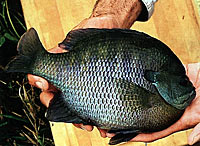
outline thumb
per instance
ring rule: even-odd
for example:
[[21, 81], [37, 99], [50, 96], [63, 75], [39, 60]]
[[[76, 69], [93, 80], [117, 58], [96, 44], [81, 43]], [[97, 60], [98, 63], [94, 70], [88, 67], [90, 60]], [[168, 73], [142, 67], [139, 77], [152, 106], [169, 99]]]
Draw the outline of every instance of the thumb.
[[200, 141], [200, 123], [196, 125], [191, 133], [188, 138], [188, 144], [191, 145], [195, 144], [196, 142]]
[[44, 91], [49, 89], [49, 85], [48, 81], [41, 77], [29, 74], [26, 76], [28, 76], [29, 84], [30, 84], [36, 87], [42, 89], [40, 90], [44, 90]]

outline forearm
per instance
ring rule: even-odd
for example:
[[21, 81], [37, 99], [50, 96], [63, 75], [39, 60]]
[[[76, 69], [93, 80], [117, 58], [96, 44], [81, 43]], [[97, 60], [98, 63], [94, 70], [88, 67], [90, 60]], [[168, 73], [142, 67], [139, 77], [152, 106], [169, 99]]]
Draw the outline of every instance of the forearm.
[[108, 16], [108, 15], [114, 17], [116, 20], [118, 24], [121, 28], [130, 28], [132, 25], [136, 20], [140, 14], [142, 10], [142, 2], [139, 0], [98, 0], [96, 3], [92, 13], [91, 17], [95, 17]]

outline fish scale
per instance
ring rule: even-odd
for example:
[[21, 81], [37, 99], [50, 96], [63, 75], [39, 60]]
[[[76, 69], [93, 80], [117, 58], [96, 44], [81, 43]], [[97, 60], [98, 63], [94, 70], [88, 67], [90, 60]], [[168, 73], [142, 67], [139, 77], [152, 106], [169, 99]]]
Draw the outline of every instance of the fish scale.
[[[136, 105], [142, 105], [144, 101], [139, 97], [135, 96], [135, 100], [125, 100], [126, 93], [126, 89], [126, 85], [122, 85], [122, 87], [117, 86], [113, 83], [113, 79], [122, 79], [127, 80], [136, 84], [154, 93], [155, 93], [154, 86], [148, 81], [143, 77], [145, 69], [152, 69], [157, 71], [158, 66], [163, 66], [160, 64], [164, 64], [165, 59], [155, 64], [149, 64], [143, 61], [148, 58], [147, 57], [148, 54], [139, 49], [131, 50], [132, 46], [122, 44], [116, 48], [114, 47], [110, 48], [108, 47], [116, 44], [108, 42], [109, 45], [97, 49], [101, 49], [96, 51], [92, 46], [93, 52], [89, 48], [85, 47], [78, 54], [72, 53], [70, 57], [68, 54], [63, 54], [69, 57], [60, 56], [55, 59], [49, 53], [47, 58], [51, 58], [52, 62], [48, 64], [46, 63], [43, 65], [50, 69], [48, 69], [51, 76], [57, 72], [58, 79], [50, 77], [51, 78], [45, 77], [54, 84], [58, 84], [59, 78], [65, 79], [59, 84], [61, 90], [66, 98], [66, 101], [71, 109], [72, 109], [81, 117], [85, 119], [86, 118], [94, 123], [99, 126], [107, 129], [111, 126], [114, 130], [118, 128], [120, 129], [133, 127], [134, 124], [137, 128], [139, 126], [137, 121], [134, 119], [144, 116], [139, 112], [143, 110], [141, 106]], [[111, 99], [116, 102], [117, 107], [121, 107], [123, 112], [120, 112], [120, 108], [118, 110], [118, 112], [111, 112], [114, 110], [111, 105], [106, 101]], [[161, 54], [152, 48], [150, 53], [154, 52], [157, 56], [153, 59], [157, 60], [163, 54]], [[98, 103], [98, 93], [100, 93], [100, 97], [104, 98], [103, 102]], [[60, 58], [67, 58], [67, 61], [59, 62]], [[113, 84], [106, 86], [106, 82]], [[77, 62], [78, 58], [81, 59], [81, 62]], [[60, 66], [66, 66], [66, 68], [60, 68]], [[146, 115], [149, 113], [147, 112], [142, 114]], [[95, 115], [94, 113], [98, 113], [100, 115]], [[104, 66], [108, 69], [105, 71]], [[43, 72], [41, 68], [39, 72]], [[104, 84], [104, 86], [100, 86], [100, 84]], [[104, 104], [104, 106], [100, 106], [98, 105]], [[46, 67], [44, 71], [46, 74]], [[101, 107], [99, 108], [92, 108], [94, 107]], [[108, 48], [110, 49], [108, 54]], [[80, 105], [80, 99], [82, 102]], [[93, 101], [90, 100], [92, 97]], [[135, 106], [128, 106], [133, 105]]]
[[195, 89], [185, 74], [185, 70], [181, 62], [169, 48], [160, 41], [145, 34], [136, 31], [119, 29], [86, 29], [76, 30], [69, 33], [64, 41], [59, 45], [63, 48], [69, 51], [65, 53], [55, 54], [45, 51], [34, 29], [30, 29], [20, 40], [18, 47], [19, 55], [8, 65], [7, 70], [11, 72], [19, 72], [30, 73], [44, 78], [56, 87], [59, 91], [52, 100], [49, 105], [46, 116], [50, 121], [61, 122], [90, 124], [110, 131], [117, 135], [110, 139], [110, 144], [117, 144], [121, 142], [128, 141], [141, 132], [147, 132], [158, 131], [168, 127], [180, 118], [183, 113], [185, 108], [190, 104], [195, 95]]

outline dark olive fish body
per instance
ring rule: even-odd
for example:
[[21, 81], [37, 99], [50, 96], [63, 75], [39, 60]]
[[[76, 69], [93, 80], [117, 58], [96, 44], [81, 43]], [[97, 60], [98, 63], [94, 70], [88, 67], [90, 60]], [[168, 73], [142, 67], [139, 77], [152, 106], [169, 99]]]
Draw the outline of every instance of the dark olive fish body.
[[[115, 132], [116, 136], [111, 139], [110, 144], [115, 144], [129, 140], [139, 133], [157, 131], [166, 128], [178, 120], [187, 106], [195, 96], [194, 88], [185, 74], [184, 68], [179, 60], [168, 47], [159, 41], [143, 33], [131, 30], [111, 29], [87, 29], [72, 31], [60, 45], [60, 46], [70, 51], [66, 53], [56, 54], [49, 53], [43, 48], [35, 31], [31, 29], [23, 36], [18, 46], [19, 56], [8, 65], [8, 71], [19, 71], [36, 75], [43, 77], [49, 81], [61, 91], [52, 101], [47, 112], [47, 118], [51, 121], [74, 123], [81, 123], [94, 125], [101, 128], [110, 130], [110, 132]], [[26, 60], [23, 67], [19, 64]], [[37, 48], [34, 53], [33, 48]], [[21, 56], [30, 56], [25, 58]]]

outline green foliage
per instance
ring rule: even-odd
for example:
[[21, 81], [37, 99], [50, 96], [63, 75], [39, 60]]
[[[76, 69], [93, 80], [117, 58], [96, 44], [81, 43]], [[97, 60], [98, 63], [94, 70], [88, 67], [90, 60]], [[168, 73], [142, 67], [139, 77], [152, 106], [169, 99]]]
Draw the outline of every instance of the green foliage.
[[[19, 34], [16, 29], [13, 22], [18, 23], [23, 30], [25, 31], [26, 29], [25, 25], [21, 22], [23, 18], [23, 17], [20, 13], [12, 11], [8, 8], [8, 2], [7, 0], [3, 0], [1, 3], [1, 9], [0, 16], [2, 21], [0, 21], [0, 47], [5, 43], [5, 39], [6, 39], [16, 42], [18, 41], [20, 37]], [[10, 16], [12, 15], [13, 17]]]
[[[6, 144], [13, 145], [17, 145], [21, 144], [26, 145], [26, 144], [37, 145], [53, 145], [53, 142], [49, 122], [44, 118], [44, 114], [46, 109], [40, 102], [38, 97], [39, 95], [39, 91], [35, 89], [28, 84], [27, 79], [23, 77], [23, 75], [10, 74], [10, 78], [15, 80], [10, 81], [10, 80], [3, 81], [1, 78], [1, 82], [4, 85], [1, 84], [1, 88], [3, 92], [0, 92], [1, 98], [4, 102], [0, 101], [2, 107], [0, 109], [0, 136], [0, 144], [4, 145]], [[8, 97], [9, 101], [5, 101]]]
[[[7, 39], [17, 42], [20, 37], [19, 36], [19, 35], [16, 30], [11, 19], [10, 14], [8, 7], [8, 4], [7, 0], [1, 2], [1, 10], [2, 10], [0, 14], [0, 15], [2, 18], [0, 19], [4, 20], [0, 22], [0, 47], [4, 44], [6, 39]], [[20, 21], [17, 17], [16, 15], [14, 18], [17, 19], [13, 21], [17, 21], [16, 20], [19, 22]], [[10, 25], [13, 30], [13, 32], [10, 28]]]
[[16, 49], [17, 43], [20, 38], [20, 37], [26, 30], [24, 19], [22, 13], [20, 2], [20, 0], [1, 0], [0, 3], [0, 65], [1, 65], [5, 66], [10, 59], [10, 57], [14, 56], [16, 53]]
[[21, 35], [26, 31], [25, 24], [21, 9], [20, 0], [1, 0], [0, 3], [0, 145], [43, 145], [54, 145], [49, 123], [44, 116], [46, 109], [41, 103], [39, 99], [39, 91], [29, 85], [25, 75], [21, 74], [11, 74], [5, 73], [4, 68], [9, 61], [17, 54], [16, 47]]

